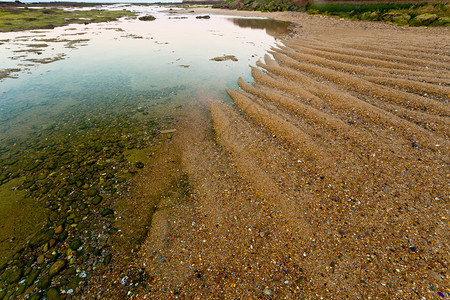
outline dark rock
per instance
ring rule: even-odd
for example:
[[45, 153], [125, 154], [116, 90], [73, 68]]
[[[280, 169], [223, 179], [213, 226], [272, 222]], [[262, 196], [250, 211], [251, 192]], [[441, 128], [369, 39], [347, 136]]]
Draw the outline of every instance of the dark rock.
[[206, 16], [197, 16], [196, 19], [210, 19], [210, 16], [208, 15], [204, 15]]
[[92, 197], [98, 195], [99, 193], [99, 191], [97, 189], [93, 188], [94, 189], [90, 189], [87, 193], [87, 195]]
[[63, 241], [68, 237], [68, 233], [69, 232], [65, 231], [60, 234], [58, 236], [59, 241]]
[[155, 17], [151, 15], [146, 15], [148, 16], [139, 17], [139, 20], [144, 21], [153, 21], [157, 19]]
[[81, 247], [82, 243], [79, 239], [73, 239], [75, 240], [71, 241], [69, 245], [72, 250], [75, 251], [80, 247]]
[[53, 287], [49, 289], [48, 288], [46, 295], [46, 300], [57, 300], [61, 299], [60, 294], [58, 289], [54, 287]]
[[40, 279], [37, 285], [40, 289], [47, 289], [51, 284], [51, 280], [50, 276], [46, 275], [41, 278]]
[[409, 249], [413, 252], [416, 252], [417, 250], [417, 248], [413, 246], [412, 245]]
[[105, 208], [100, 211], [100, 215], [105, 216], [109, 215], [113, 215], [114, 213], [114, 211], [113, 210], [108, 208]]
[[145, 165], [141, 162], [139, 161], [135, 163], [135, 166], [138, 168], [143, 168], [144, 166]]
[[413, 148], [418, 148], [418, 144], [415, 142], [413, 142], [412, 145]]
[[67, 279], [69, 277], [76, 274], [76, 268], [74, 267], [70, 267], [66, 270], [65, 275]]
[[109, 229], [108, 233], [112, 235], [118, 232], [118, 229], [116, 228], [112, 228], [110, 229]]
[[92, 201], [92, 204], [97, 205], [104, 199], [100, 196], [98, 195], [94, 197]]
[[104, 258], [103, 264], [106, 266], [109, 265], [110, 261], [111, 263], [112, 256], [113, 255], [109, 254]]

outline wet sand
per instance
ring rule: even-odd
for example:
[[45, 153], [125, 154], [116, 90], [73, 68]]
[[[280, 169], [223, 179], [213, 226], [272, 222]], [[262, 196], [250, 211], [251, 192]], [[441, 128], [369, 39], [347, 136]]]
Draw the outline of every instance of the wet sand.
[[[140, 299], [360, 299], [437, 299], [450, 296], [449, 204], [450, 46], [450, 28], [403, 28], [380, 23], [348, 21], [299, 13], [268, 13], [225, 11], [217, 12], [253, 16], [267, 16], [296, 23], [294, 33], [269, 52], [272, 56], [251, 67], [254, 82], [239, 81], [240, 90], [228, 91], [232, 100], [228, 103], [219, 102], [211, 95], [198, 94], [198, 103], [185, 107], [178, 117], [177, 130], [160, 152], [152, 167], [136, 181], [130, 202], [135, 204], [133, 215], [153, 214], [148, 236], [139, 251], [126, 254], [118, 244], [115, 250], [132, 260], [117, 261], [94, 280], [84, 296], [91, 298], [95, 295], [112, 298], [129, 293]], [[131, 227], [124, 221], [121, 228], [124, 232]], [[201, 13], [212, 13], [216, 11], [201, 9]]]

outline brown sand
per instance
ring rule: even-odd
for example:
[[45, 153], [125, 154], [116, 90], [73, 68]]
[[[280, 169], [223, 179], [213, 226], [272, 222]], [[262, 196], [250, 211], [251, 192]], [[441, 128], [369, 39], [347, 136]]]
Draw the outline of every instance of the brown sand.
[[[131, 202], [156, 208], [148, 238], [133, 259], [133, 266], [123, 266], [118, 260], [106, 274], [102, 284], [86, 293], [88, 299], [93, 293], [114, 299], [128, 290], [139, 299], [347, 299], [439, 299], [450, 295], [449, 203], [450, 65], [450, 28], [402, 28], [380, 23], [347, 21], [298, 13], [221, 12], [220, 13], [265, 16], [296, 22], [295, 34], [285, 41], [252, 71], [255, 82], [247, 83], [239, 78], [240, 91], [228, 91], [235, 105], [216, 102], [211, 95], [199, 95], [198, 103], [187, 107], [179, 118], [177, 131], [165, 147], [149, 173], [138, 181]], [[145, 279], [119, 283], [129, 269], [141, 270]], [[190, 186], [181, 194], [179, 185], [166, 182], [179, 182], [187, 174]], [[199, 9], [200, 13], [212, 14], [211, 10]]]

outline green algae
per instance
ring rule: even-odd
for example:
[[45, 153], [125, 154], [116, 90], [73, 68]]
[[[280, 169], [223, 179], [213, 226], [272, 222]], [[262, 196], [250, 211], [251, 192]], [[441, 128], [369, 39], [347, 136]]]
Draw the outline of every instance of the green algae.
[[0, 186], [0, 219], [2, 223], [0, 227], [0, 253], [3, 253], [0, 257], [0, 265], [6, 262], [20, 247], [20, 245], [25, 243], [27, 237], [35, 233], [35, 228], [45, 221], [45, 212], [41, 205], [32, 199], [26, 197], [26, 191], [15, 189], [23, 183], [24, 178], [16, 178]]
[[19, 31], [37, 29], [47, 29], [70, 24], [84, 24], [106, 22], [114, 21], [122, 17], [132, 17], [136, 15], [135, 13], [128, 11], [115, 11], [91, 9], [92, 10], [65, 10], [58, 8], [32, 9], [25, 7], [14, 7], [9, 8], [0, 8], [0, 32]]

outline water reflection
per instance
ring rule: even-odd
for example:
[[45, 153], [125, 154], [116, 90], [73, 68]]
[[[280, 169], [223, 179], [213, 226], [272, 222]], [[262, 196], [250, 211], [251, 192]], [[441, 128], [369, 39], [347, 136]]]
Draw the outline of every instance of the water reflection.
[[289, 29], [290, 22], [281, 21], [269, 19], [253, 18], [234, 18], [230, 20], [236, 25], [242, 28], [260, 29], [264, 29], [268, 35], [275, 37], [281, 37], [289, 33]]

